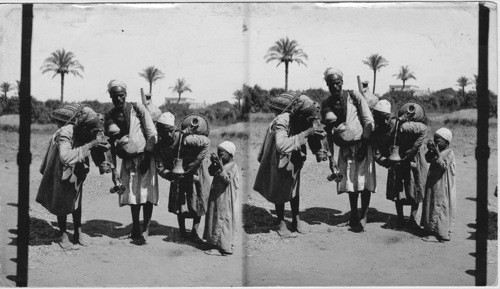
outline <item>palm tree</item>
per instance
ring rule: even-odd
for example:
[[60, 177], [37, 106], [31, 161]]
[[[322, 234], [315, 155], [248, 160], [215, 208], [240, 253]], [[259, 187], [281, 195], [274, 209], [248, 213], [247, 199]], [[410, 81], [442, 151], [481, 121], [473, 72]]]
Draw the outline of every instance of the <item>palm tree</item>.
[[241, 101], [243, 98], [243, 91], [240, 89], [239, 89], [237, 90], [233, 93], [234, 98], [237, 99], [238, 103], [238, 110], [241, 115]]
[[387, 60], [385, 58], [378, 54], [373, 54], [366, 58], [368, 59], [362, 61], [363, 63], [367, 65], [372, 69], [374, 73], [373, 86], [373, 93], [375, 93], [376, 78], [376, 74], [381, 68], [386, 66], [389, 64]]
[[410, 79], [415, 79], [416, 81], [416, 78], [413, 73], [409, 70], [408, 66], [401, 66], [400, 69], [399, 74], [395, 74], [392, 76], [397, 76], [397, 79], [401, 79], [403, 83], [403, 85], [401, 91], [403, 91], [405, 86], [406, 81]]
[[15, 87], [17, 91], [18, 96], [20, 96], [20, 92], [21, 84], [19, 80], [16, 80], [16, 84]]
[[479, 75], [475, 74], [473, 75], [474, 79], [473, 79], [476, 91], [477, 91], [478, 86], [479, 82], [478, 76]]
[[457, 79], [457, 85], [461, 87], [462, 89], [462, 98], [466, 97], [465, 96], [465, 87], [469, 85], [470, 84], [472, 84], [469, 78], [465, 77], [466, 76], [462, 76]]
[[0, 90], [4, 93], [5, 104], [7, 104], [7, 92], [8, 92], [13, 89], [14, 89], [14, 88], [11, 84], [7, 82], [3, 82], [0, 86]]
[[52, 55], [45, 60], [43, 66], [40, 68], [43, 74], [47, 72], [54, 72], [53, 79], [57, 74], [61, 74], [61, 103], [63, 103], [64, 95], [64, 83], [65, 75], [70, 73], [76, 76], [84, 77], [79, 73], [84, 71], [84, 67], [75, 59], [75, 55], [70, 51], [66, 52], [64, 48], [61, 50], [57, 50], [51, 54]]
[[171, 87], [173, 92], [177, 92], [179, 96], [177, 103], [178, 105], [181, 99], [181, 94], [187, 91], [192, 92], [192, 91], [189, 86], [186, 82], [184, 78], [180, 79], [177, 79], [176, 83], [174, 87]]
[[285, 63], [285, 91], [287, 91], [288, 85], [288, 71], [289, 63], [296, 62], [300, 65], [301, 64], [307, 65], [303, 62], [302, 58], [308, 59], [308, 55], [303, 52], [303, 50], [298, 48], [298, 43], [294, 40], [290, 41], [287, 36], [286, 39], [282, 38], [280, 40], [276, 41], [274, 46], [270, 47], [267, 54], [264, 58], [267, 58], [266, 63], [274, 60], [278, 60], [278, 67], [281, 63]]
[[158, 80], [164, 78], [164, 76], [165, 76], [163, 72], [157, 68], [153, 66], [150, 66], [146, 68], [138, 74], [149, 82], [149, 92], [151, 95], [152, 91], [152, 84]]

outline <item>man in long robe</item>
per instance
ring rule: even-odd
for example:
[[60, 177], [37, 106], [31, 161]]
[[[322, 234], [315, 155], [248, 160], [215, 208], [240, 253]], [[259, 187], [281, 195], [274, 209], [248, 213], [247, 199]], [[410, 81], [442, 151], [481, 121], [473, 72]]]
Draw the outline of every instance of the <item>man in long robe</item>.
[[[158, 204], [159, 194], [155, 162], [153, 154], [154, 146], [157, 140], [157, 132], [149, 111], [141, 103], [126, 103], [127, 87], [122, 81], [112, 80], [108, 85], [108, 91], [114, 105], [113, 109], [106, 114], [105, 123], [105, 132], [110, 137], [112, 158], [114, 167], [116, 167], [116, 155], [123, 159], [119, 176], [113, 170], [113, 178], [116, 184], [118, 177], [125, 187], [125, 191], [119, 196], [119, 206], [130, 205], [131, 213], [133, 222], [130, 237], [137, 245], [145, 244], [146, 240], [149, 235], [149, 227], [153, 210], [153, 206]], [[143, 207], [143, 226], [141, 231], [139, 218], [141, 207]], [[135, 154], [127, 154], [125, 147], [136, 148]]]
[[284, 207], [286, 202], [290, 202], [292, 213], [292, 231], [300, 233], [305, 233], [305, 229], [299, 217], [300, 172], [306, 159], [306, 147], [307, 139], [312, 136], [324, 137], [324, 131], [313, 126], [313, 121], [319, 117], [319, 106], [307, 96], [301, 95], [291, 112], [285, 112], [279, 115], [273, 120], [266, 133], [258, 158], [260, 164], [253, 188], [269, 201], [275, 204], [276, 212], [279, 225], [278, 232], [281, 236], [286, 237], [291, 236], [291, 232], [286, 226], [284, 218]]
[[[357, 232], [363, 231], [367, 222], [367, 211], [369, 207], [372, 192], [376, 190], [376, 179], [375, 164], [370, 143], [370, 138], [374, 128], [374, 121], [367, 102], [360, 92], [343, 90], [343, 74], [339, 69], [329, 68], [324, 72], [324, 79], [331, 94], [321, 105], [323, 121], [326, 125], [327, 138], [330, 155], [330, 167], [333, 173], [336, 169], [337, 165], [334, 159], [334, 144], [339, 145], [338, 168], [340, 173], [343, 177], [338, 184], [338, 194], [348, 192], [351, 212], [348, 224], [352, 231]], [[343, 129], [352, 128], [352, 135], [349, 142], [344, 142], [339, 140], [341, 133], [347, 134]], [[358, 200], [361, 194], [361, 211], [358, 216]], [[335, 116], [332, 120], [329, 116]]]
[[109, 145], [105, 139], [96, 137], [103, 129], [102, 117], [88, 107], [84, 107], [77, 120], [75, 125], [70, 124], [63, 126], [56, 131], [49, 142], [49, 146], [43, 160], [40, 171], [43, 175], [36, 197], [36, 201], [46, 208], [51, 213], [56, 215], [61, 236], [60, 244], [62, 248], [67, 249], [72, 247], [66, 228], [67, 214], [72, 214], [74, 227], [73, 242], [85, 246], [90, 243], [89, 237], [82, 232], [81, 227], [83, 183], [89, 171], [89, 159], [92, 150], [98, 149], [102, 151], [109, 149]]

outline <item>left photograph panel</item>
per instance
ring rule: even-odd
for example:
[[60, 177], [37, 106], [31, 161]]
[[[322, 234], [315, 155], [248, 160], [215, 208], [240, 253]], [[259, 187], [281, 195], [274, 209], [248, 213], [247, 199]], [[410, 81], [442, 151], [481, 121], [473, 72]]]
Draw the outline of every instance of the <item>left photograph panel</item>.
[[[22, 4], [0, 4], [0, 72], [1, 93], [0, 104], [0, 176], [2, 185], [0, 200], [0, 286], [61, 287], [172, 287], [242, 286], [244, 282], [243, 245], [241, 207], [242, 195], [246, 188], [245, 176], [248, 156], [248, 110], [242, 102], [248, 70], [247, 4], [33, 4], [29, 78], [22, 77], [21, 69], [25, 23]], [[29, 173], [21, 177], [18, 165], [23, 120], [30, 117], [31, 121], [29, 141], [31, 158]], [[19, 182], [29, 187], [29, 239], [21, 239], [28, 228], [18, 226], [18, 211], [23, 208], [19, 193]], [[17, 248], [28, 242], [28, 260], [19, 257]], [[22, 104], [30, 96], [31, 108], [30, 114], [23, 114]], [[22, 93], [27, 81], [30, 95]], [[26, 273], [19, 273], [20, 267], [26, 267]]]

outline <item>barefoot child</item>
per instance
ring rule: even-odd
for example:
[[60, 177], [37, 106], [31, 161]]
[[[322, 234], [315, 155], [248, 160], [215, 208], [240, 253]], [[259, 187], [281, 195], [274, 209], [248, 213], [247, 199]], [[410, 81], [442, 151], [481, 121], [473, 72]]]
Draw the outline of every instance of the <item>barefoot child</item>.
[[217, 155], [213, 153], [211, 157], [212, 163], [209, 168], [210, 175], [214, 176], [210, 190], [208, 207], [205, 226], [204, 237], [207, 241], [207, 243], [216, 248], [204, 252], [211, 255], [229, 255], [233, 253], [238, 225], [239, 203], [238, 199], [239, 195], [239, 172], [238, 167], [234, 161], [234, 156], [236, 148], [232, 142], [224, 141], [217, 147]]
[[425, 197], [423, 203], [424, 204], [422, 213], [421, 224], [426, 232], [430, 235], [422, 239], [425, 241], [437, 241], [442, 242], [450, 240], [455, 218], [456, 207], [455, 164], [455, 157], [453, 151], [449, 148], [452, 137], [452, 132], [446, 128], [441, 128], [434, 133], [434, 141], [429, 140], [427, 144], [429, 150], [425, 156], [430, 165], [426, 183]]

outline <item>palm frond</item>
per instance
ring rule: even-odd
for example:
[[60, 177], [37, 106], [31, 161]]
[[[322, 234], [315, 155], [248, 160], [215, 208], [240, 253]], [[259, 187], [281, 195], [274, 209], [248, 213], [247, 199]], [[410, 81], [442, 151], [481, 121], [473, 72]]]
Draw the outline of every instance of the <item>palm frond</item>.
[[68, 74], [70, 73], [76, 76], [84, 77], [79, 73], [84, 71], [84, 67], [75, 59], [75, 55], [70, 51], [66, 52], [65, 49], [59, 49], [53, 52], [52, 52], [50, 56], [46, 58], [41, 68], [43, 74], [50, 72], [54, 72], [53, 78], [58, 74]]
[[165, 77], [164, 73], [159, 69], [153, 66], [148, 66], [148, 67], [143, 70], [143, 71], [139, 73], [139, 76], [143, 77], [144, 79], [150, 83], [153, 83]]
[[457, 85], [464, 88], [465, 87], [471, 84], [471, 80], [468, 78], [464, 76], [462, 76], [457, 79]]

